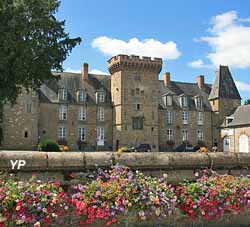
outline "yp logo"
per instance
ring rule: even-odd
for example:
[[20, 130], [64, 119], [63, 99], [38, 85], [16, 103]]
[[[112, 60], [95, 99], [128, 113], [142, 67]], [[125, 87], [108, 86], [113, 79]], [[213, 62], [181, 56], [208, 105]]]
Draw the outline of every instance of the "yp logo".
[[16, 169], [19, 170], [20, 168], [25, 166], [26, 165], [26, 161], [24, 160], [10, 160], [12, 168], [12, 170]]

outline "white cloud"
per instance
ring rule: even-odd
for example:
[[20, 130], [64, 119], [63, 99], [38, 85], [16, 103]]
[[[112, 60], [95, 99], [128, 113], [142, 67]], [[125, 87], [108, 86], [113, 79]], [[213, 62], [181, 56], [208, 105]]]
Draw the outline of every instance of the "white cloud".
[[250, 82], [249, 84], [244, 82], [239, 81], [235, 81], [237, 87], [240, 91], [249, 92], [250, 94]]
[[109, 75], [109, 73], [96, 69], [93, 69], [88, 72], [91, 74], [104, 75]]
[[81, 73], [81, 70], [79, 69], [73, 69], [69, 67], [64, 70], [66, 72], [77, 73]]
[[225, 13], [218, 15], [212, 18], [211, 22], [211, 26], [208, 31], [209, 31], [210, 35], [206, 36], [200, 38], [201, 41], [205, 42], [209, 45], [211, 49], [206, 57], [210, 60], [212, 64], [216, 66], [221, 65], [229, 65], [236, 68], [245, 68], [250, 67], [250, 26], [245, 24], [244, 22], [249, 22], [249, 18], [241, 18], [238, 16], [236, 11], [230, 11]]
[[106, 36], [102, 36], [95, 38], [92, 43], [92, 47], [95, 48], [99, 49], [102, 53], [112, 56], [119, 54], [136, 55], [154, 57], [158, 57], [169, 60], [177, 59], [181, 54], [181, 52], [179, 51], [175, 42], [171, 41], [164, 43], [154, 39], [150, 39], [140, 40], [136, 38], [133, 38], [127, 41], [125, 41], [117, 39], [113, 39]]
[[190, 67], [199, 69], [200, 68], [210, 68], [213, 66], [211, 65], [205, 64], [202, 59], [197, 59], [199, 60], [195, 60], [193, 61], [188, 63], [188, 67], [189, 65]]

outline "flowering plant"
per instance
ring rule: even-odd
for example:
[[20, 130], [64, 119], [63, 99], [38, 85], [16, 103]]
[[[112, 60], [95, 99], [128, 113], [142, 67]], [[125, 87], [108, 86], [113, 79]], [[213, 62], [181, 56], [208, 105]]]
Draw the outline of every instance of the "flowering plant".
[[199, 216], [205, 219], [210, 219], [219, 218], [223, 212], [228, 211], [239, 212], [250, 206], [250, 180], [246, 178], [240, 177], [236, 177], [229, 175], [219, 175], [214, 173], [210, 176], [207, 174], [212, 174], [205, 170], [205, 174], [195, 182], [191, 183], [184, 183], [177, 187], [176, 192], [178, 199], [178, 208], [185, 214], [186, 214], [192, 218], [199, 217]]
[[38, 227], [42, 225], [49, 225], [56, 220], [60, 220], [60, 217], [67, 215], [69, 209], [70, 201], [60, 186], [60, 182], [50, 182], [44, 183], [31, 181], [26, 183], [22, 182], [15, 181], [14, 179], [10, 179], [6, 180], [0, 179], [0, 226], [2, 227], [1, 223], [5, 223], [11, 226], [19, 225], [32, 226]]
[[117, 216], [121, 216], [130, 213], [135, 213], [140, 219], [145, 220], [147, 216], [164, 216], [172, 214], [175, 209], [176, 198], [173, 187], [169, 185], [162, 179], [157, 179], [152, 177], [148, 177], [137, 171], [134, 172], [125, 167], [119, 166], [115, 166], [113, 169], [104, 171], [99, 170], [95, 179], [91, 182], [84, 185], [79, 184], [74, 187], [75, 192], [72, 197], [72, 203], [76, 206], [78, 215], [83, 215], [88, 216], [84, 223], [88, 225], [96, 219], [102, 219], [106, 220], [106, 224], [109, 225], [117, 221]]

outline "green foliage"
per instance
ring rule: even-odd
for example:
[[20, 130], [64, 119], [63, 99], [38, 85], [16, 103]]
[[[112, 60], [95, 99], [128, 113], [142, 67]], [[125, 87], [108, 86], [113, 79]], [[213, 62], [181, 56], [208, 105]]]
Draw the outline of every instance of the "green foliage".
[[244, 105], [249, 105], [250, 103], [250, 99], [246, 99], [248, 100], [245, 100]]
[[60, 151], [60, 148], [58, 144], [54, 141], [50, 139], [45, 139], [41, 141], [38, 146], [38, 150], [45, 151]]
[[80, 38], [69, 39], [69, 34], [64, 32], [65, 21], [58, 21], [54, 15], [58, 9], [60, 2], [59, 0], [0, 0], [0, 75], [0, 103], [8, 101], [14, 103], [22, 88], [29, 89], [36, 89], [46, 80], [53, 78], [51, 71], [63, 71], [62, 64], [74, 47], [81, 42]]

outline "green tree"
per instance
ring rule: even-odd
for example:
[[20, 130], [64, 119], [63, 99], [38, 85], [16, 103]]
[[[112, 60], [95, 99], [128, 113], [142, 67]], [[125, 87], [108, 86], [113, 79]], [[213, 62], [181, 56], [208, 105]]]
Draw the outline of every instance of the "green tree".
[[60, 0], [0, 0], [0, 104], [9, 101], [13, 104], [22, 88], [29, 89], [31, 88], [36, 89], [46, 80], [53, 78], [52, 71], [63, 71], [62, 63], [70, 53], [75, 46], [82, 41], [79, 37], [70, 39], [69, 34], [64, 31], [65, 27], [65, 21], [60, 21], [56, 19], [55, 15], [60, 4]]
[[250, 104], [250, 99], [246, 99], [248, 100], [245, 100], [244, 105], [246, 105]]

